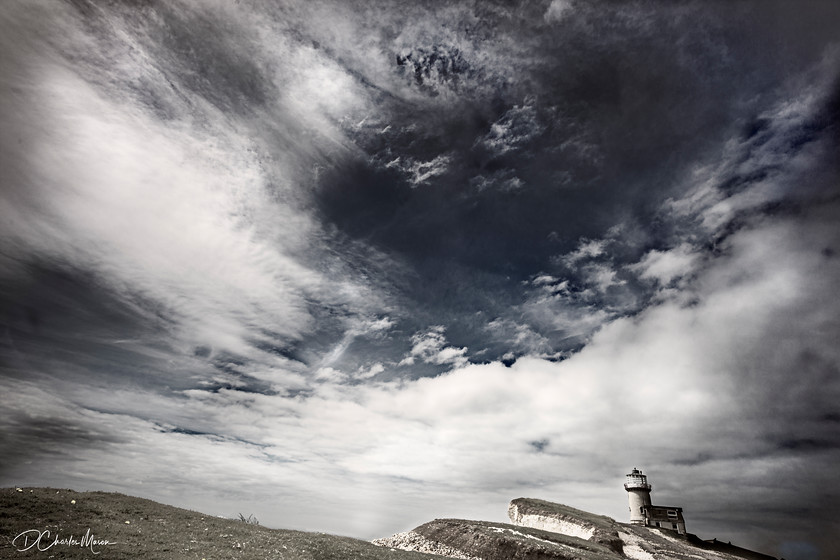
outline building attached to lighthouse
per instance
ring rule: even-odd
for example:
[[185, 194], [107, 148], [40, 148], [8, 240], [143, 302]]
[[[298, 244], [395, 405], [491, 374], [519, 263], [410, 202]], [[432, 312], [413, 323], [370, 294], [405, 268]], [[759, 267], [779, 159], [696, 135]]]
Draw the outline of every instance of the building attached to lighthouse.
[[648, 482], [647, 477], [638, 468], [634, 468], [627, 476], [624, 487], [628, 494], [631, 524], [667, 529], [676, 531], [680, 534], [686, 534], [685, 523], [682, 512], [682, 508], [669, 506], [656, 506], [652, 505], [650, 494], [652, 487]]

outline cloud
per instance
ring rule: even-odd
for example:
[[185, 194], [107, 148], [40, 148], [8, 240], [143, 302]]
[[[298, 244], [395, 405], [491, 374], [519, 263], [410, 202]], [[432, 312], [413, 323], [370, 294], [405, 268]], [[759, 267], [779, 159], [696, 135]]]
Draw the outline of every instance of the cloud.
[[507, 318], [497, 318], [487, 324], [484, 329], [500, 344], [508, 349], [507, 359], [511, 360], [518, 355], [523, 354], [533, 356], [547, 357], [555, 355], [553, 346], [547, 338], [534, 330], [530, 325], [519, 323]]
[[532, 280], [532, 284], [536, 286], [545, 286], [553, 284], [559, 281], [558, 279], [550, 275], [544, 274], [540, 274]]
[[[696, 220], [708, 232], [719, 230], [740, 216], [748, 215], [788, 199], [799, 202], [811, 198], [826, 188], [826, 182], [831, 181], [833, 170], [825, 169], [822, 163], [826, 149], [831, 149], [826, 142], [825, 131], [833, 126], [825, 114], [833, 102], [834, 91], [833, 76], [828, 72], [820, 72], [824, 65], [838, 56], [834, 54], [828, 56], [812, 70], [813, 83], [801, 87], [799, 95], [792, 99], [783, 99], [749, 121], [746, 133], [728, 140], [725, 145], [724, 154], [716, 164], [696, 165], [690, 178], [691, 184], [688, 194], [670, 202], [666, 209], [676, 216]], [[810, 181], [801, 181], [802, 173], [816, 173]]]
[[533, 105], [534, 100], [530, 99], [525, 105], [516, 105], [510, 109], [498, 120], [490, 125], [489, 131], [475, 143], [488, 151], [492, 157], [498, 157], [522, 148], [531, 140], [542, 132], [544, 128], [538, 121], [536, 111]]
[[639, 278], [654, 280], [665, 286], [669, 285], [673, 280], [681, 278], [691, 273], [696, 268], [699, 255], [689, 244], [682, 244], [668, 251], [650, 251], [636, 264], [628, 268], [639, 274]]
[[447, 172], [448, 165], [451, 161], [451, 157], [444, 155], [440, 155], [428, 161], [414, 161], [412, 160], [402, 161], [399, 157], [385, 164], [385, 169], [394, 168], [401, 170], [406, 176], [412, 187], [416, 187], [425, 184], [431, 179]]
[[610, 265], [603, 263], [595, 263], [587, 265], [582, 268], [582, 272], [586, 282], [593, 285], [599, 291], [604, 292], [612, 286], [624, 283], [616, 278], [616, 272]]
[[554, 22], [563, 20], [573, 8], [572, 2], [569, 0], [552, 0], [544, 15], [544, 19], [548, 22]]
[[599, 240], [581, 239], [576, 250], [562, 257], [562, 261], [568, 265], [572, 266], [585, 259], [591, 259], [600, 256], [604, 254], [608, 240]]
[[[283, 344], [306, 337], [316, 328], [308, 301], [325, 306], [343, 306], [351, 314], [367, 315], [377, 302], [362, 280], [345, 275], [334, 281], [322, 269], [342, 270], [343, 262], [328, 256], [320, 242], [326, 235], [300, 204], [292, 184], [301, 180], [296, 167], [308, 160], [307, 146], [285, 152], [283, 161], [266, 161], [264, 141], [285, 135], [284, 125], [311, 128], [316, 144], [323, 137], [336, 138], [335, 118], [358, 108], [361, 100], [348, 75], [312, 50], [282, 43], [268, 48], [283, 51], [284, 71], [295, 77], [281, 103], [250, 107], [276, 119], [273, 127], [249, 130], [231, 125], [229, 116], [207, 101], [204, 90], [181, 89], [170, 80], [165, 88], [156, 82], [157, 105], [166, 104], [169, 118], [163, 119], [145, 97], [132, 97], [130, 84], [147, 78], [156, 80], [179, 67], [180, 62], [157, 51], [162, 45], [149, 43], [153, 28], [127, 26], [117, 17], [113, 21], [132, 50], [114, 52], [119, 64], [103, 67], [78, 61], [74, 67], [64, 55], [101, 40], [71, 26], [72, 34], [50, 32], [78, 18], [73, 12], [36, 19], [37, 8], [16, 10], [25, 30], [10, 30], [6, 41], [21, 41], [20, 58], [4, 57], [10, 69], [5, 78], [30, 92], [27, 97], [10, 97], [3, 112], [13, 125], [2, 144], [17, 186], [4, 190], [4, 238], [17, 240], [14, 250], [19, 263], [36, 254], [43, 262], [65, 263], [92, 275], [119, 298], [166, 317], [180, 351], [199, 345], [273, 363], [253, 344]], [[166, 25], [176, 26], [193, 16], [181, 5], [162, 15]], [[110, 71], [111, 81], [94, 76]], [[225, 83], [221, 86], [237, 88], [242, 84]], [[42, 37], [55, 36], [55, 45]], [[324, 87], [338, 84], [332, 93]], [[203, 41], [193, 36], [184, 41]]]
[[489, 175], [478, 175], [471, 178], [469, 182], [480, 192], [490, 188], [498, 189], [501, 192], [514, 192], [524, 187], [525, 185], [524, 181], [515, 175], [515, 171], [510, 169], [506, 169], [497, 171]]
[[467, 347], [457, 348], [448, 345], [445, 335], [445, 327], [438, 325], [430, 328], [424, 332], [415, 333], [411, 338], [413, 345], [408, 355], [398, 365], [412, 365], [418, 359], [425, 363], [440, 365], [462, 365], [468, 362], [465, 355], [467, 351]]
[[377, 362], [368, 368], [360, 368], [356, 376], [360, 379], [368, 379], [374, 377], [385, 370], [383, 364]]

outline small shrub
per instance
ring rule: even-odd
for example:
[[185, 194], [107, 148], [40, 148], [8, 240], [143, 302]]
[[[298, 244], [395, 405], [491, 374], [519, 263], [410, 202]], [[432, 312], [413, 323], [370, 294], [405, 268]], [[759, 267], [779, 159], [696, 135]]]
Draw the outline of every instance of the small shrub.
[[255, 525], [259, 525], [259, 522], [257, 518], [252, 514], [246, 517], [241, 513], [239, 513], [239, 520], [244, 523], [247, 524]]

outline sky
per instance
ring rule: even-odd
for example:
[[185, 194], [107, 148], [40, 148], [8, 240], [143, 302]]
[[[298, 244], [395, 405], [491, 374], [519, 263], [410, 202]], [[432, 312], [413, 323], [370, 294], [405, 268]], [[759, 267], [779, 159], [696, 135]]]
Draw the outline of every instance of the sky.
[[655, 504], [683, 506], [688, 531], [793, 560], [840, 559], [840, 412], [840, 10], [836, 2], [401, 1], [243, 0], [9, 0], [0, 8], [0, 484], [118, 491], [226, 517], [254, 514], [263, 525], [375, 539], [442, 516], [505, 521], [507, 501], [521, 496], [546, 499], [627, 521], [624, 475], [636, 466], [649, 475]]

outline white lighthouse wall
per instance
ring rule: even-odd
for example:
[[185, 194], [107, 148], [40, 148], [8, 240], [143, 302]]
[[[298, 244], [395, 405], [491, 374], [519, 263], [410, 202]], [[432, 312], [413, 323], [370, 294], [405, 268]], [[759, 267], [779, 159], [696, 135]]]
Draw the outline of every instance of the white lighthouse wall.
[[642, 508], [644, 506], [650, 506], [651, 504], [650, 492], [643, 490], [628, 490], [628, 494], [630, 513], [630, 522], [633, 523], [644, 524], [645, 518]]

